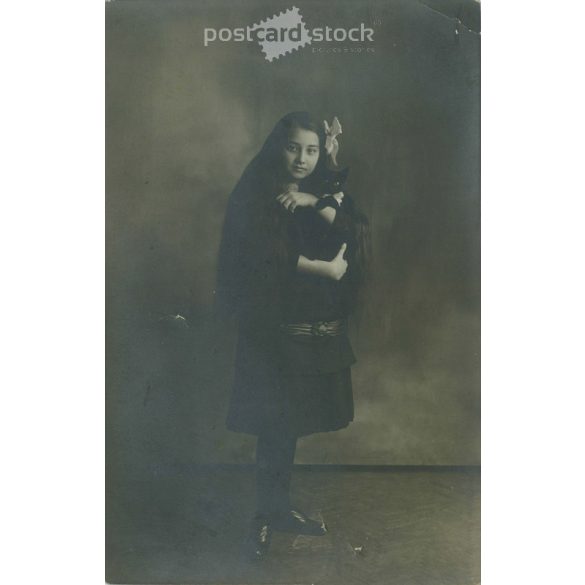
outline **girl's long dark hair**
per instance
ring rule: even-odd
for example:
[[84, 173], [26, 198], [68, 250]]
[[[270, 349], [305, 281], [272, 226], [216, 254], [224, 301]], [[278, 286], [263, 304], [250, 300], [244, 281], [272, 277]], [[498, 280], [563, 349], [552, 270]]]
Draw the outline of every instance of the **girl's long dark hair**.
[[[266, 289], [272, 288], [272, 295], [277, 289], [279, 271], [286, 270], [290, 246], [291, 228], [290, 215], [275, 199], [281, 189], [283, 167], [282, 154], [293, 129], [303, 129], [315, 132], [319, 138], [320, 155], [315, 168], [309, 177], [299, 182], [299, 190], [319, 195], [324, 193], [326, 178], [331, 171], [325, 146], [326, 137], [324, 127], [307, 112], [291, 112], [279, 120], [252, 161], [247, 166], [229, 198], [223, 229], [219, 255], [216, 294], [217, 307], [223, 313], [241, 313], [246, 297], [257, 296], [258, 303], [262, 302], [262, 295], [258, 295], [258, 290], [251, 290], [247, 287], [257, 275], [249, 273], [243, 249], [258, 255], [256, 265], [276, 263], [273, 272], [278, 277], [272, 282], [265, 282]], [[343, 205], [355, 225], [355, 250], [353, 266], [353, 276], [360, 284], [365, 278], [369, 252], [369, 230], [367, 218], [357, 209], [354, 201], [346, 194]]]

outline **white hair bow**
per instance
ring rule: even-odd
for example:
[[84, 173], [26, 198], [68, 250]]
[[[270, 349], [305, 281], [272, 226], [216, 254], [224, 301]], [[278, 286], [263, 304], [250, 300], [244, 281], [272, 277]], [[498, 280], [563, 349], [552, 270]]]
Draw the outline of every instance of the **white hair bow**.
[[330, 127], [326, 120], [324, 120], [324, 127], [326, 136], [325, 149], [330, 156], [334, 165], [337, 166], [336, 156], [339, 148], [339, 144], [336, 137], [342, 133], [342, 127], [337, 117], [334, 117]]

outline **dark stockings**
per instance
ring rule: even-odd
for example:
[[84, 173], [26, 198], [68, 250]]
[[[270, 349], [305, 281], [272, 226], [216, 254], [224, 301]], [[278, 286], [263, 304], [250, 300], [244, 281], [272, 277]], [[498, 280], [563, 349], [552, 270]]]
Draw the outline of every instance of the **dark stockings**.
[[258, 436], [256, 451], [256, 475], [257, 515], [272, 515], [290, 510], [290, 501], [289, 496], [292, 468], [296, 447], [297, 437], [281, 431], [275, 431]]

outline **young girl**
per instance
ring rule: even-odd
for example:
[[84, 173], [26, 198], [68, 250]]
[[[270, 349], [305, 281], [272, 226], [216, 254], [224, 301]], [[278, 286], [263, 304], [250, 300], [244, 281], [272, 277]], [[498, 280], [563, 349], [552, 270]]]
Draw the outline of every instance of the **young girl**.
[[293, 112], [283, 117], [271, 132], [260, 151], [245, 170], [230, 197], [226, 213], [218, 263], [217, 302], [237, 317], [239, 326], [234, 385], [227, 420], [229, 430], [257, 435], [256, 461], [257, 509], [251, 528], [249, 541], [254, 557], [261, 558], [268, 551], [272, 530], [314, 535], [323, 535], [327, 528], [291, 506], [289, 490], [297, 438], [319, 432], [333, 431], [347, 426], [354, 416], [350, 366], [356, 362], [347, 333], [347, 318], [355, 306], [357, 290], [363, 279], [367, 222], [346, 192], [330, 192], [337, 187], [331, 146], [335, 136], [326, 134], [327, 125], [316, 121], [306, 112]]

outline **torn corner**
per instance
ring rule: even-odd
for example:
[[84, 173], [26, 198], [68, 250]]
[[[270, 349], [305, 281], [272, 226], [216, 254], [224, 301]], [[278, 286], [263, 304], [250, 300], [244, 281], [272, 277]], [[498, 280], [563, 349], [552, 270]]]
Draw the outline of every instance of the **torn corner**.
[[481, 5], [479, 0], [418, 0], [418, 2], [433, 12], [446, 18], [453, 21], [456, 28], [456, 35], [458, 35], [462, 27], [477, 34], [481, 34]]

